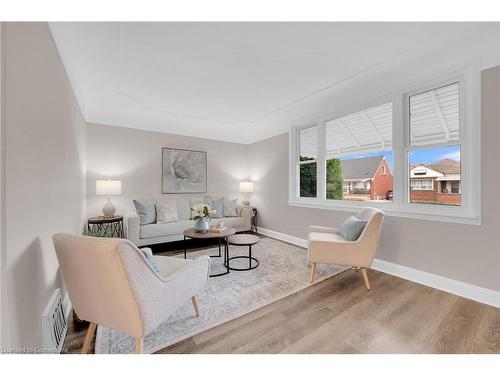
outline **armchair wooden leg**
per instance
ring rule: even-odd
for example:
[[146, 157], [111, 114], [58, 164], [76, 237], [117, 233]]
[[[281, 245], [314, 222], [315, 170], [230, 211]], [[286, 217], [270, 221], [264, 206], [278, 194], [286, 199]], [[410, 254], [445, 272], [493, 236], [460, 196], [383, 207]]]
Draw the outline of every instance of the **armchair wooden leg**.
[[311, 263], [310, 273], [309, 278], [310, 283], [313, 283], [314, 281], [316, 269], [316, 263]]
[[366, 268], [364, 268], [360, 269], [362, 270], [363, 277], [366, 285], [366, 288], [369, 290], [371, 290], [371, 286], [369, 281]]
[[91, 322], [88, 328], [85, 338], [81, 354], [88, 354], [92, 340], [93, 339], [96, 328], [96, 324]]
[[200, 317], [199, 316], [199, 310], [196, 299], [195, 300], [195, 296], [192, 296], [191, 298], [192, 302], [195, 312], [196, 316]]
[[136, 337], [135, 340], [135, 353], [138, 354], [142, 354], [143, 352], [143, 338], [141, 337]]

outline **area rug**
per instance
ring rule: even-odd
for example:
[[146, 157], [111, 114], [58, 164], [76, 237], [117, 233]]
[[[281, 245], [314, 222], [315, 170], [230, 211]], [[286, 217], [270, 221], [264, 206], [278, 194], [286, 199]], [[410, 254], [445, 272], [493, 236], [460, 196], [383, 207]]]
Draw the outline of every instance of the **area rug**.
[[[261, 261], [259, 267], [250, 271], [232, 271], [227, 275], [209, 279], [205, 288], [196, 295], [201, 316], [195, 317], [190, 299], [153, 332], [144, 338], [144, 352], [152, 353], [173, 344], [248, 313], [312, 285], [308, 282], [307, 250], [269, 238], [263, 238], [260, 242], [252, 247], [252, 255]], [[98, 326], [95, 347], [95, 353], [134, 353], [134, 338], [102, 326]], [[332, 265], [318, 265], [316, 283], [346, 270], [346, 268]], [[193, 259], [201, 255], [215, 255], [219, 252], [217, 248], [188, 253], [188, 257]], [[243, 255], [248, 254], [248, 248], [230, 246], [230, 256]], [[217, 273], [223, 270], [221, 258], [212, 258], [212, 273]], [[230, 266], [241, 267], [248, 265], [248, 260], [235, 260]], [[239, 261], [245, 262], [238, 265]]]

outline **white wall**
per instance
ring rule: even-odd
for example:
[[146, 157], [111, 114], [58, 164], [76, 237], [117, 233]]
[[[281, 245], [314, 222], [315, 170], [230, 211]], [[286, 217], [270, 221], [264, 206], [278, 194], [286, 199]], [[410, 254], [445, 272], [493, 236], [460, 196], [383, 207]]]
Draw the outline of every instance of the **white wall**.
[[[500, 144], [499, 116], [500, 90], [500, 66], [482, 71], [481, 119], [482, 207], [482, 226], [385, 217], [377, 258], [412, 268], [494, 290], [500, 291], [500, 202], [498, 197], [500, 182], [500, 157], [498, 145]], [[287, 133], [251, 145], [251, 176], [255, 183], [254, 201], [259, 211], [259, 226], [275, 231], [300, 238], [306, 238], [308, 225], [337, 226], [353, 213], [316, 209], [292, 207], [288, 205], [289, 154]]]
[[162, 147], [168, 147], [206, 151], [208, 172], [207, 191], [208, 195], [242, 198], [238, 190], [240, 181], [248, 178], [248, 145], [147, 131], [96, 124], [88, 124], [87, 131], [87, 149], [88, 171], [87, 176], [88, 216], [102, 215], [101, 209], [105, 202], [105, 197], [95, 195], [95, 180], [100, 179], [122, 179], [122, 195], [111, 198], [117, 208], [117, 214], [122, 214], [129, 210], [135, 210], [132, 200], [153, 198], [158, 200], [167, 199], [174, 196], [195, 197], [207, 194], [184, 194], [180, 195], [162, 194]]
[[62, 287], [58, 263], [50, 236], [57, 232], [82, 233], [86, 209], [86, 124], [66, 75], [65, 71], [46, 23], [5, 23], [4, 36], [5, 69], [4, 84], [5, 104], [3, 108], [5, 132], [5, 201], [5, 265], [7, 286], [6, 291], [6, 315], [2, 319], [6, 323], [2, 328], [2, 347], [32, 348], [41, 346], [40, 317], [55, 288]]

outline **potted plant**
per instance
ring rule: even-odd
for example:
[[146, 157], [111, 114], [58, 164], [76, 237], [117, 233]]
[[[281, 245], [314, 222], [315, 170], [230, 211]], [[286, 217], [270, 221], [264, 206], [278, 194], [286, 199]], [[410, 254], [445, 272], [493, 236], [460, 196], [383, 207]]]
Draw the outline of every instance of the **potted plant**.
[[193, 220], [195, 221], [194, 226], [195, 231], [202, 233], [208, 232], [210, 228], [209, 219], [213, 214], [217, 211], [213, 209], [209, 205], [202, 203], [193, 206], [191, 209], [194, 213]]

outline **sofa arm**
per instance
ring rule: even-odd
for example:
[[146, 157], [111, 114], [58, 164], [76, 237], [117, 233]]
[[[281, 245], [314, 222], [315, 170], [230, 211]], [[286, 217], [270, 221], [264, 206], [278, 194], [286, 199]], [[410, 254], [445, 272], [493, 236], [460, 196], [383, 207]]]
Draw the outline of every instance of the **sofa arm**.
[[253, 210], [252, 208], [248, 206], [241, 205], [237, 207], [238, 212], [237, 210], [239, 216], [244, 218], [245, 220], [245, 227], [248, 230], [252, 229], [251, 228], [251, 223], [253, 215]]
[[139, 238], [140, 220], [139, 215], [135, 212], [131, 211], [126, 213], [125, 220], [126, 238], [136, 245], [137, 246], [139, 246]]

